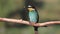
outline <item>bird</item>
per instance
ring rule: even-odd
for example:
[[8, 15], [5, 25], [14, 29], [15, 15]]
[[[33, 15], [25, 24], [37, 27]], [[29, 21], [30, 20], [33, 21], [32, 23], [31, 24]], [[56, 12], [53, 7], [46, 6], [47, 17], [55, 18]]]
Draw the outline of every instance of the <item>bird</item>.
[[[31, 5], [27, 5], [27, 8], [26, 8], [28, 12], [28, 16], [30, 24], [35, 23], [35, 24], [38, 23], [39, 20], [39, 16], [37, 11], [35, 7]], [[33, 26], [34, 28], [35, 34], [38, 33], [38, 27], [37, 26]]]

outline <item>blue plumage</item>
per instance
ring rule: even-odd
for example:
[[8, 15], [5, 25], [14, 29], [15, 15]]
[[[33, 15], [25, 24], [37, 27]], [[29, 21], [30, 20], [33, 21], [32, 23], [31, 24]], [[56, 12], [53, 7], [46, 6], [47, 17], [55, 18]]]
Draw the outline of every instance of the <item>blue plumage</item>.
[[30, 22], [36, 23], [37, 21], [38, 16], [36, 11], [34, 10], [33, 10], [29, 12], [29, 16]]

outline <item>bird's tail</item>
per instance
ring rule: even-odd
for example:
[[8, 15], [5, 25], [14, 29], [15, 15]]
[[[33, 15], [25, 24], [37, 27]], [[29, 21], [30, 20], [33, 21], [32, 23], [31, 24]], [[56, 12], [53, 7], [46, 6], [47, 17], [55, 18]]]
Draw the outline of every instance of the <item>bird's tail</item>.
[[35, 27], [34, 25], [34, 30], [35, 34], [38, 34], [38, 27]]

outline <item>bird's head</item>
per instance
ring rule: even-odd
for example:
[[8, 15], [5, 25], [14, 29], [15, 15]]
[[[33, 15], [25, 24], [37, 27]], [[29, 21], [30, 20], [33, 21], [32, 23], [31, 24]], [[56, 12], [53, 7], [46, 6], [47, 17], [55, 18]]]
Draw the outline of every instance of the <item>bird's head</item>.
[[28, 10], [30, 11], [35, 10], [31, 5], [28, 5]]

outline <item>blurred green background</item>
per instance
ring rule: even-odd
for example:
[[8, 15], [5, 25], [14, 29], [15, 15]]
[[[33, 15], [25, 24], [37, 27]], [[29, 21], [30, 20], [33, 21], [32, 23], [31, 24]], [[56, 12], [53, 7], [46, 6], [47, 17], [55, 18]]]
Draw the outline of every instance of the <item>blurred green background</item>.
[[[32, 1], [36, 3], [34, 4], [38, 4], [36, 5], [39, 15], [39, 22], [51, 21], [54, 20], [52, 21], [56, 20], [60, 20], [60, 0], [37, 0]], [[25, 0], [0, 0], [0, 17], [14, 18], [19, 19], [20, 19], [20, 15], [19, 15], [17, 10], [20, 9], [21, 10], [25, 5], [24, 6]], [[30, 26], [17, 24], [11, 23], [0, 22], [0, 34], [34, 34], [34, 32], [33, 27]], [[52, 25], [54, 26], [44, 27], [40, 27], [39, 30], [39, 34], [60, 34], [60, 25]], [[42, 1], [41, 6], [40, 3], [41, 1]], [[12, 17], [11, 15], [12, 13]], [[17, 26], [16, 27], [16, 25], [17, 25]], [[6, 27], [7, 26], [9, 27]]]

